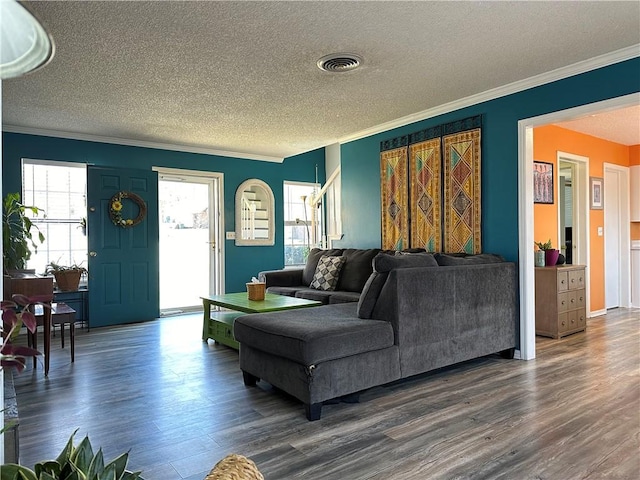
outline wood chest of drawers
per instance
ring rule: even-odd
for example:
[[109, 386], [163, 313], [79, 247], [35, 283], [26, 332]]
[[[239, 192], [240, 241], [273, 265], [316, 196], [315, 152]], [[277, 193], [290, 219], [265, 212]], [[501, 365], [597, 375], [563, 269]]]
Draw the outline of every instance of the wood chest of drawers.
[[536, 335], [558, 338], [577, 332], [586, 330], [585, 266], [577, 265], [566, 265], [568, 266], [545, 267], [535, 267], [535, 285]]

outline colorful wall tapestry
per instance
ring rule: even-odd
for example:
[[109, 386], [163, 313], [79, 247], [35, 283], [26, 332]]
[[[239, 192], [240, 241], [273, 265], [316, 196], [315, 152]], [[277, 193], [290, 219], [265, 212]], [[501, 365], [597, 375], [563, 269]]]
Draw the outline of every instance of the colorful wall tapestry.
[[382, 225], [382, 249], [402, 250], [409, 247], [409, 233], [408, 186], [407, 155], [406, 136], [401, 142], [404, 146], [381, 152], [381, 203]]
[[481, 253], [481, 130], [477, 129], [449, 135], [443, 137], [444, 160], [444, 252], [464, 252], [470, 254]]
[[410, 145], [409, 150], [410, 174], [410, 223], [411, 247], [421, 247], [430, 252], [442, 252], [441, 181], [441, 137]]

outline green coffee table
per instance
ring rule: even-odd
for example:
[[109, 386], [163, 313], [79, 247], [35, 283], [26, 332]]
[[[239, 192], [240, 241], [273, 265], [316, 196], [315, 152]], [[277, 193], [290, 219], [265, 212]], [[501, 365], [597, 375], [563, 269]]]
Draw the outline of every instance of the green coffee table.
[[[266, 293], [263, 301], [248, 300], [247, 292], [240, 292], [206, 297], [202, 297], [204, 310], [203, 332], [202, 337], [203, 341], [210, 339], [235, 349], [240, 347], [233, 335], [233, 323], [236, 318], [247, 313], [260, 313], [310, 307], [322, 305], [322, 302]], [[226, 310], [211, 311], [211, 305], [228, 309]]]

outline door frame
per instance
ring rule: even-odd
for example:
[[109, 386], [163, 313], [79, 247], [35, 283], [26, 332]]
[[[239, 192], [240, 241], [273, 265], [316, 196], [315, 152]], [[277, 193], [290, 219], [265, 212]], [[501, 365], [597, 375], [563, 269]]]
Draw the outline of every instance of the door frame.
[[[607, 176], [616, 173], [619, 177], [621, 186], [618, 190], [618, 201], [619, 243], [612, 248], [618, 248], [619, 254], [619, 281], [620, 291], [619, 293], [620, 307], [628, 308], [631, 306], [630, 251], [631, 246], [630, 241], [630, 181], [629, 168], [622, 166], [605, 162], [603, 166], [604, 182], [606, 184]], [[604, 212], [605, 234], [604, 238], [605, 252], [608, 247], [607, 242], [606, 229], [607, 219], [610, 215], [607, 211], [607, 204], [605, 201], [604, 206]], [[607, 306], [606, 297], [606, 283], [605, 283], [605, 311]], [[606, 273], [607, 263], [605, 262], [605, 271]], [[606, 282], [607, 275], [605, 274], [604, 277]]]
[[[589, 234], [590, 228], [589, 201], [589, 157], [583, 156], [561, 151], [557, 151], [556, 158], [559, 172], [559, 166], [560, 162], [574, 164], [575, 177], [572, 181], [575, 189], [574, 197], [577, 201], [574, 204], [574, 216], [573, 221], [576, 226], [574, 234], [574, 242], [578, 247], [575, 251], [576, 255], [573, 258], [573, 265], [585, 265], [589, 272], [590, 258], [590, 238]], [[590, 277], [587, 273], [585, 280], [586, 313], [588, 318], [591, 316], [590, 305]], [[561, 233], [560, 230], [560, 216], [558, 216], [559, 223], [558, 227], [558, 242], [560, 242]], [[556, 198], [560, 198], [559, 191]], [[559, 203], [558, 207], [560, 210], [561, 206]]]
[[533, 183], [533, 127], [541, 126], [562, 121], [566, 121], [594, 113], [640, 104], [640, 92], [627, 95], [538, 116], [518, 120], [518, 221], [519, 243], [519, 268], [520, 318], [520, 349], [516, 353], [518, 357], [524, 360], [531, 360], [535, 358], [535, 309], [534, 246]]
[[223, 294], [225, 290], [225, 253], [224, 249], [225, 245], [224, 218], [224, 174], [219, 172], [201, 171], [153, 166], [151, 169], [158, 172], [158, 181], [160, 181], [162, 176], [173, 177], [186, 177], [184, 179], [199, 180], [203, 183], [217, 182], [218, 187], [216, 193], [216, 188], [210, 189], [210, 193], [209, 204], [215, 207], [210, 209], [209, 216], [210, 225], [214, 225], [214, 232], [216, 245], [215, 252], [215, 269], [210, 272], [210, 294], [215, 295]]

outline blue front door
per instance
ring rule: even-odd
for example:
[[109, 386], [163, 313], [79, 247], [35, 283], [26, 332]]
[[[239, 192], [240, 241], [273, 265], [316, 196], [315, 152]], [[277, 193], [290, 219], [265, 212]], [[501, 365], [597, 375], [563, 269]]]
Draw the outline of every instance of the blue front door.
[[[89, 319], [92, 327], [144, 321], [159, 317], [159, 238], [157, 173], [152, 171], [128, 169], [118, 169], [89, 166], [87, 186], [88, 213], [87, 224], [89, 255]], [[146, 214], [138, 224], [124, 227], [115, 225], [111, 213], [114, 195], [120, 192], [136, 194], [144, 203]], [[119, 211], [123, 221], [136, 219], [141, 211], [138, 204], [125, 196], [120, 203], [123, 208]]]

